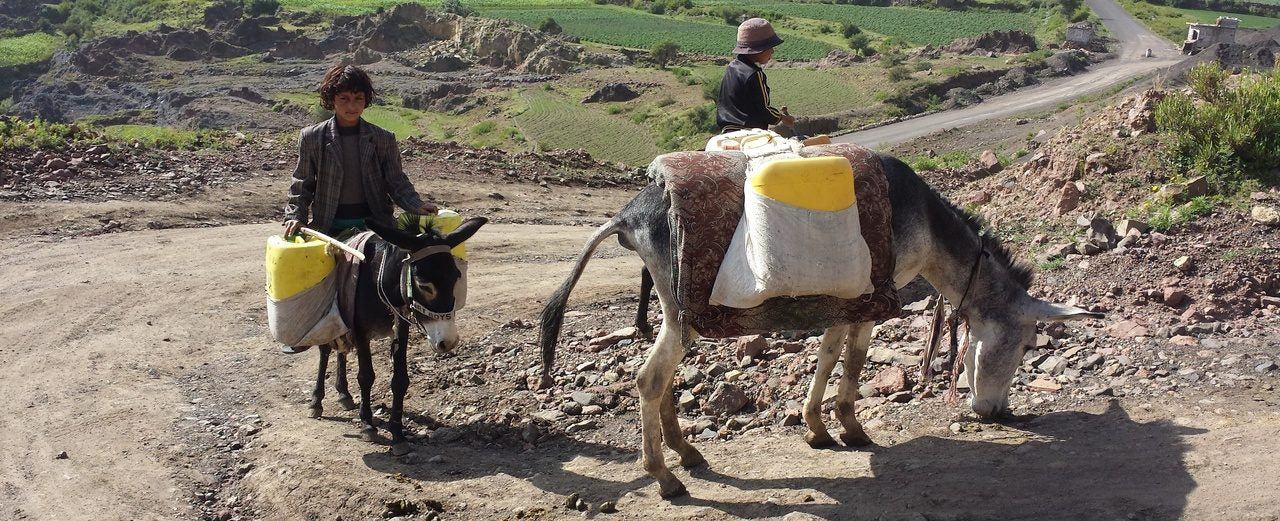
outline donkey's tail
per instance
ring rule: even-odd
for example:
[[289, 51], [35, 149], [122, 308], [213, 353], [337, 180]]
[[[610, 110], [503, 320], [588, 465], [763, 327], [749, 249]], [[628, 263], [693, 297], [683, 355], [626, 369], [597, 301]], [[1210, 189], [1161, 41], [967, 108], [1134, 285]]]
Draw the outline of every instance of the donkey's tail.
[[556, 290], [548, 301], [541, 315], [540, 340], [543, 362], [543, 372], [540, 387], [545, 389], [554, 383], [550, 375], [554, 362], [556, 345], [558, 340], [569, 295], [581, 276], [590, 257], [602, 241], [620, 231], [623, 224], [615, 218], [598, 229], [587, 242], [577, 259], [572, 272], [562, 285]]

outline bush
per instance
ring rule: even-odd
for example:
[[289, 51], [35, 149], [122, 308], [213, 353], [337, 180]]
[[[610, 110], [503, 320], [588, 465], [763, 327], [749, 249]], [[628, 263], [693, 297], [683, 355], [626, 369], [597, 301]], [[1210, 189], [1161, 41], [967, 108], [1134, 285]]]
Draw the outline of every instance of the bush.
[[718, 102], [721, 83], [723, 78], [717, 78], [702, 84], [702, 94], [704, 99]]
[[31, 120], [23, 120], [11, 117], [0, 116], [0, 150], [12, 149], [65, 147], [68, 143], [85, 139], [93, 139], [97, 137], [95, 133], [76, 125], [48, 122], [38, 118]]
[[680, 50], [680, 46], [674, 42], [670, 41], [666, 41], [656, 44], [651, 51], [651, 58], [661, 67], [665, 68], [667, 64], [674, 60], [678, 55]]
[[700, 149], [708, 137], [719, 130], [715, 124], [716, 109], [714, 104], [703, 104], [678, 115], [667, 119], [658, 126], [657, 144], [665, 150], [685, 150]]
[[866, 34], [858, 33], [847, 38], [848, 44], [850, 49], [864, 56], [869, 56], [875, 53], [869, 44], [870, 40]]
[[462, 3], [461, 0], [442, 0], [440, 6], [441, 11], [465, 17], [474, 14], [475, 11]]
[[1189, 175], [1205, 175], [1215, 193], [1230, 195], [1261, 183], [1273, 186], [1280, 183], [1280, 129], [1280, 69], [1269, 74], [1246, 73], [1235, 87], [1227, 87], [1227, 74], [1214, 62], [1198, 64], [1189, 74], [1193, 94], [1203, 102], [1198, 103], [1190, 96], [1179, 93], [1170, 94], [1156, 106], [1155, 116], [1157, 128], [1168, 144], [1162, 156], [1172, 172]]
[[911, 77], [910, 71], [904, 66], [899, 65], [888, 68], [888, 79], [892, 82], [897, 82], [905, 80]]
[[550, 34], [560, 34], [564, 31], [559, 24], [551, 17], [546, 17], [538, 26], [539, 31]]
[[251, 0], [244, 5], [244, 12], [251, 16], [273, 15], [278, 11], [280, 6], [278, 0]]
[[496, 122], [489, 120], [485, 120], [473, 126], [472, 133], [476, 135], [483, 135], [493, 131], [497, 126]]
[[858, 34], [862, 33], [861, 29], [857, 25], [847, 22], [843, 22], [841, 30], [842, 34], [846, 39]]

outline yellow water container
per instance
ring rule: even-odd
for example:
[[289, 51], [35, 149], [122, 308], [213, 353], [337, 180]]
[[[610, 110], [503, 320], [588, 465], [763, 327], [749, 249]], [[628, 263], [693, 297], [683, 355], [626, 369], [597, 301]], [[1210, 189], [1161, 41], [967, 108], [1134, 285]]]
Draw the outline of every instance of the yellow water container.
[[290, 240], [277, 235], [268, 238], [265, 263], [267, 279], [266, 291], [272, 299], [281, 300], [291, 297], [321, 282], [335, 268], [335, 259], [328, 252], [326, 243], [317, 239], [305, 240], [299, 235]]
[[767, 163], [751, 176], [748, 181], [755, 193], [795, 207], [817, 211], [840, 211], [848, 208], [855, 203], [854, 178], [850, 163], [846, 158], [837, 156], [779, 159]]
[[[463, 221], [458, 212], [448, 209], [440, 209], [436, 215], [421, 215], [402, 213], [398, 216], [398, 222], [402, 229], [420, 233], [429, 228], [434, 228], [439, 234], [447, 234], [457, 229]], [[450, 251], [455, 257], [466, 260], [467, 256], [465, 243], [461, 243]]]

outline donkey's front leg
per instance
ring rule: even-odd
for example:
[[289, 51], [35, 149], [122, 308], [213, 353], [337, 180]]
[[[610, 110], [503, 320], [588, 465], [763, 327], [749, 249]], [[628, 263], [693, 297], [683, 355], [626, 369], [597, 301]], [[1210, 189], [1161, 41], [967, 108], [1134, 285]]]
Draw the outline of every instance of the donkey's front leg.
[[402, 319], [397, 319], [396, 328], [396, 337], [392, 344], [391, 353], [392, 357], [393, 375], [391, 380], [392, 400], [390, 420], [388, 430], [392, 436], [392, 444], [391, 452], [395, 455], [403, 455], [413, 450], [403, 436], [402, 414], [403, 400], [409, 385], [409, 379], [407, 371], [407, 353], [409, 330], [409, 324]]
[[662, 304], [664, 311], [664, 320], [654, 346], [638, 374], [637, 383], [640, 396], [640, 406], [642, 433], [642, 464], [647, 473], [659, 482], [660, 494], [664, 499], [687, 494], [686, 488], [670, 471], [665, 464], [662, 451], [663, 427], [663, 402], [671, 399], [669, 395], [676, 369], [684, 354], [679, 331], [679, 322], [670, 311], [671, 307], [665, 300]]
[[840, 437], [846, 446], [852, 447], [870, 445], [872, 441], [860, 424], [856, 415], [855, 403], [858, 398], [858, 390], [860, 374], [865, 362], [874, 322], [862, 322], [853, 325], [848, 335], [848, 341], [844, 362], [844, 371], [839, 386], [835, 404], [837, 418], [844, 430]]
[[840, 351], [839, 346], [845, 339], [848, 333], [848, 326], [837, 326], [826, 330], [821, 339], [816, 370], [811, 385], [810, 390], [803, 407], [803, 418], [809, 431], [805, 436], [806, 442], [813, 448], [822, 448], [835, 445], [835, 441], [827, 431], [822, 418], [821, 409], [827, 383]]
[[311, 395], [310, 414], [311, 418], [317, 418], [321, 417], [323, 410], [322, 401], [325, 395], [324, 383], [326, 378], [327, 366], [331, 350], [330, 344], [327, 344], [319, 347], [319, 363], [315, 386]]
[[357, 404], [355, 403], [349, 390], [347, 370], [347, 353], [340, 351], [337, 354], [337, 365], [335, 377], [335, 387], [338, 397], [338, 404], [345, 410], [349, 411], [357, 408]]
[[370, 400], [371, 390], [375, 380], [375, 375], [371, 357], [371, 353], [368, 339], [358, 332], [355, 335], [358, 365], [357, 381], [360, 388], [361, 400], [360, 404], [361, 432], [362, 439], [369, 442], [375, 441], [376, 433]]

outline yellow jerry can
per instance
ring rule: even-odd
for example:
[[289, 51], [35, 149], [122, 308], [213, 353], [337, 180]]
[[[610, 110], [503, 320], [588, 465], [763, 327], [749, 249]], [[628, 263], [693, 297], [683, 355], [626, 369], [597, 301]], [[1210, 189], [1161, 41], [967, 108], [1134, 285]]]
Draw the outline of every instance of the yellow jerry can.
[[[427, 228], [432, 228], [442, 235], [447, 234], [457, 229], [462, 224], [462, 218], [458, 212], [448, 209], [440, 209], [436, 215], [422, 215], [402, 213], [398, 217], [398, 223], [402, 229], [416, 233], [423, 233]], [[451, 253], [459, 259], [466, 260], [467, 256], [465, 243], [462, 243], [452, 249]]]
[[815, 211], [833, 212], [847, 209], [855, 203], [854, 178], [851, 165], [846, 158], [837, 156], [779, 159], [766, 163], [748, 179], [751, 189], [760, 195], [794, 207]]
[[283, 300], [293, 296], [321, 282], [335, 268], [335, 259], [327, 250], [327, 243], [317, 239], [305, 240], [299, 235], [290, 240], [278, 235], [268, 237], [265, 266], [267, 279], [266, 289], [269, 297], [275, 300]]

